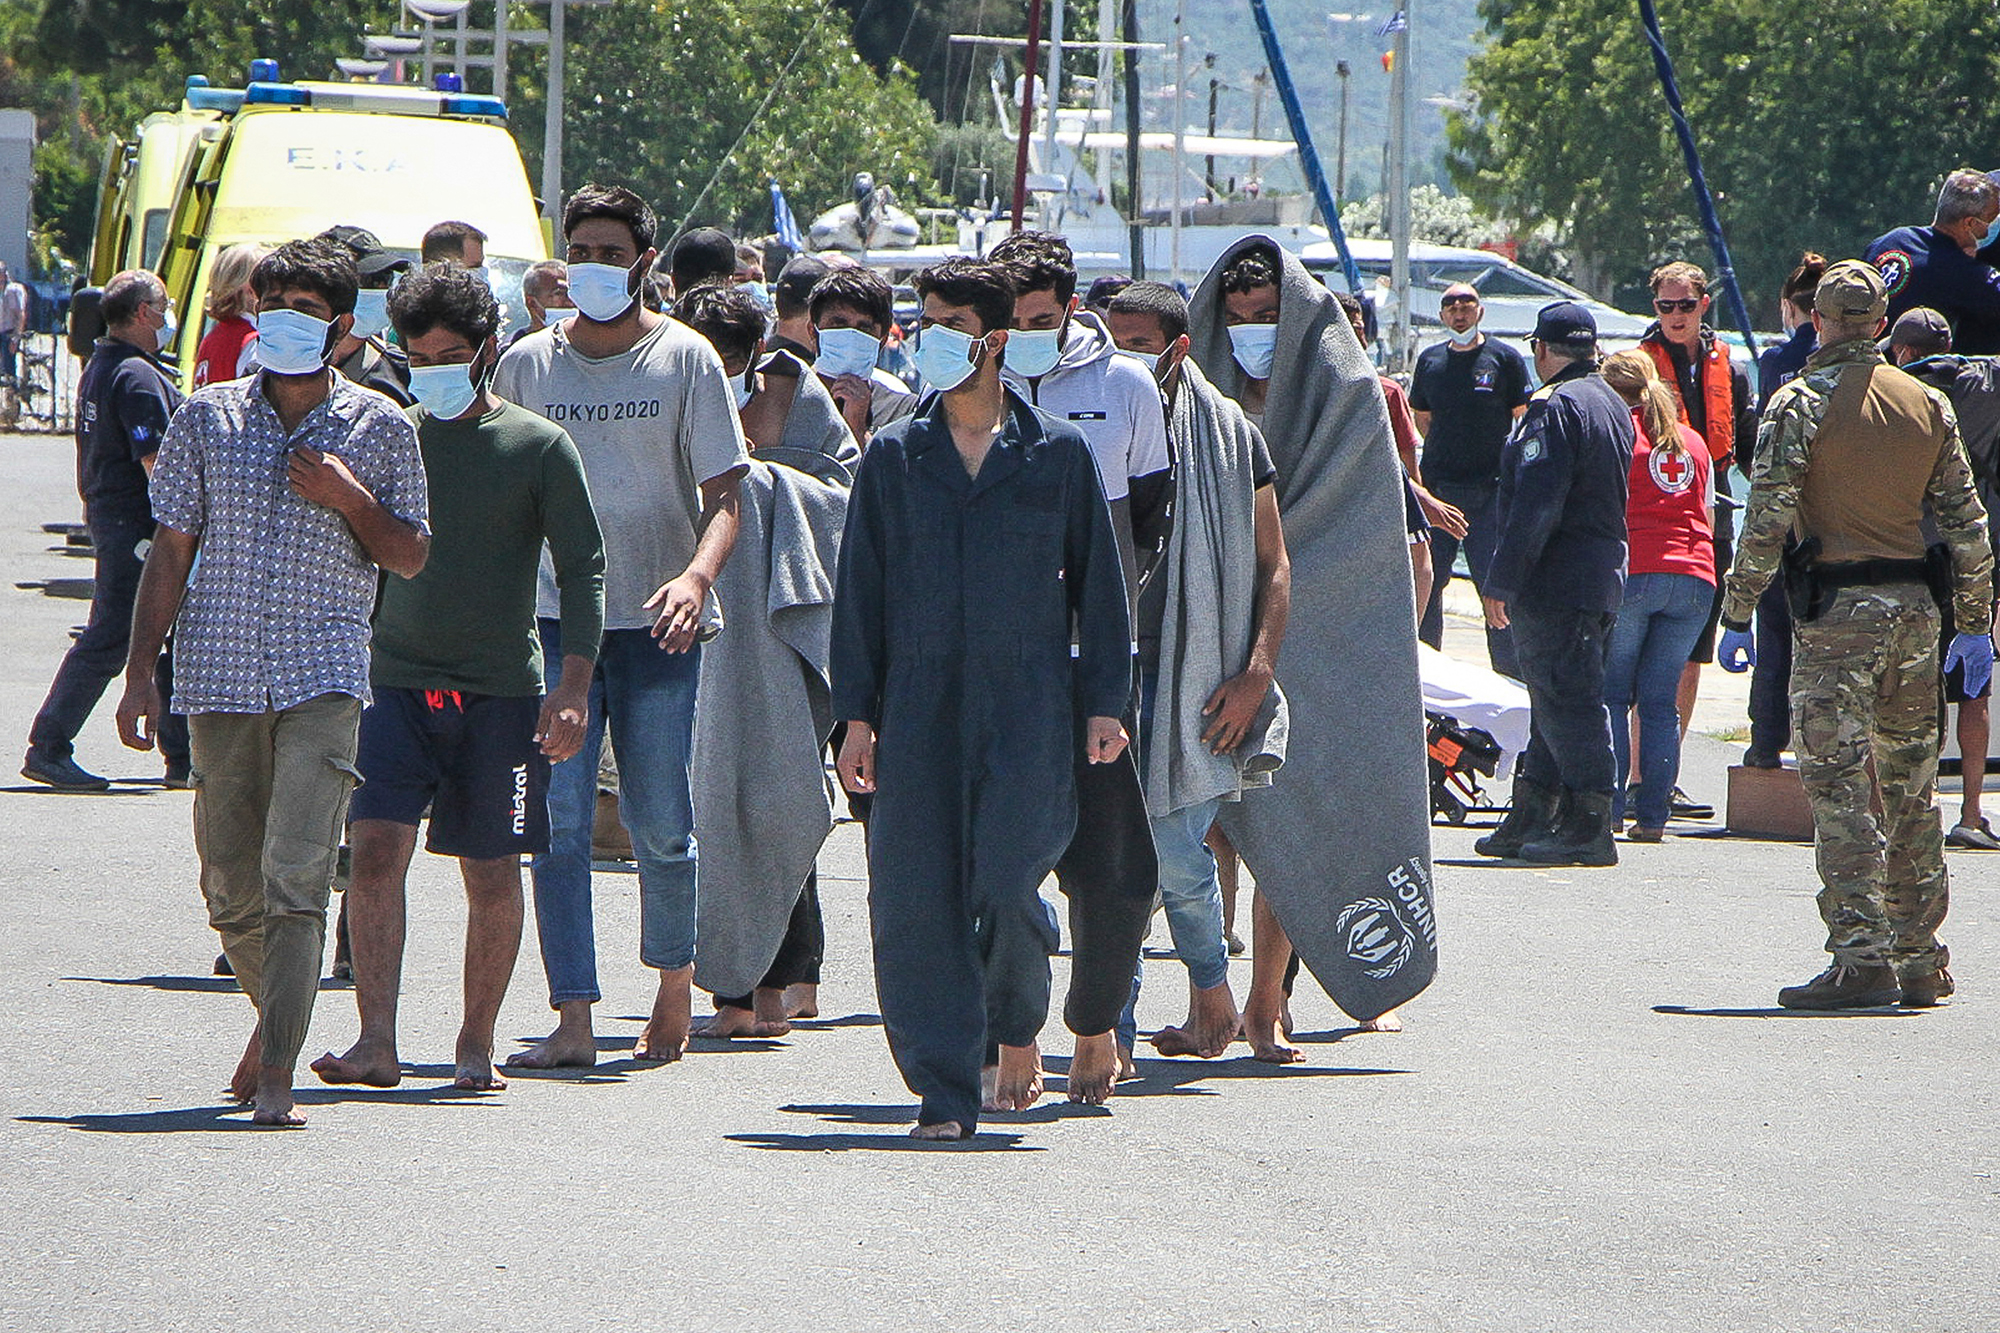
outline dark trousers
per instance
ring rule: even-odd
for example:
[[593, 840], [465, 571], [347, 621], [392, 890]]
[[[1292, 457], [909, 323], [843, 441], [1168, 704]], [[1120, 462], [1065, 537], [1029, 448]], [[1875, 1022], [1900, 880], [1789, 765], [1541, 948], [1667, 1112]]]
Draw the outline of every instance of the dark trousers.
[[1080, 761], [1077, 766], [1078, 822], [1076, 833], [1056, 870], [1059, 887], [1067, 898], [1071, 948], [1071, 977], [1064, 1012], [1065, 1025], [1074, 1035], [1096, 1036], [1116, 1026], [1130, 997], [1159, 882], [1159, 869], [1141, 783], [1132, 751], [1115, 763], [1098, 765]]
[[[1474, 587], [1481, 588], [1497, 542], [1497, 488], [1488, 485], [1436, 482], [1429, 487], [1436, 497], [1463, 510], [1469, 528], [1463, 542], [1441, 529], [1433, 528], [1430, 537], [1435, 582], [1418, 629], [1420, 641], [1434, 648], [1441, 648], [1444, 592], [1452, 577], [1452, 570], [1462, 545]], [[1489, 662], [1494, 671], [1519, 679], [1520, 669], [1511, 630], [1486, 628]]]
[[1748, 706], [1751, 736], [1750, 748], [1761, 757], [1775, 761], [1791, 741], [1790, 683], [1792, 671], [1793, 625], [1782, 577], [1765, 590], [1756, 607], [1755, 628], [1756, 659], [1752, 675]]
[[[809, 872], [800, 895], [794, 906], [780, 947], [765, 975], [758, 984], [758, 989], [783, 989], [795, 984], [815, 984], [819, 982], [825, 946], [824, 927], [815, 872]], [[717, 997], [717, 1007], [753, 1008], [753, 995], [738, 997]]]
[[[94, 555], [94, 588], [89, 620], [66, 654], [30, 729], [30, 747], [52, 760], [72, 755], [74, 742], [107, 688], [124, 670], [129, 645], [133, 610], [144, 561], [137, 548], [152, 537], [154, 526], [150, 519], [113, 519], [89, 523]], [[168, 713], [160, 722], [159, 747], [169, 767], [186, 769], [189, 747], [186, 718]], [[164, 653], [155, 676], [164, 704], [171, 699], [171, 664]]]
[[1613, 792], [1616, 776], [1608, 714], [1603, 702], [1607, 649], [1615, 613], [1540, 604], [1525, 600], [1509, 607], [1514, 642], [1531, 705], [1530, 740], [1517, 770], [1530, 781], [1585, 792]]

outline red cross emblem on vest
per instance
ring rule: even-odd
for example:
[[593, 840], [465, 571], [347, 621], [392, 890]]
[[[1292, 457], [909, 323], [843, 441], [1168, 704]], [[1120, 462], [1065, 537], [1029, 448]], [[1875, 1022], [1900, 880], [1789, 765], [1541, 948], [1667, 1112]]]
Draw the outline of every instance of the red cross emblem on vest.
[[1680, 494], [1689, 488], [1694, 478], [1694, 470], [1691, 460], [1681, 453], [1655, 449], [1649, 454], [1648, 465], [1650, 474], [1661, 491], [1668, 494]]

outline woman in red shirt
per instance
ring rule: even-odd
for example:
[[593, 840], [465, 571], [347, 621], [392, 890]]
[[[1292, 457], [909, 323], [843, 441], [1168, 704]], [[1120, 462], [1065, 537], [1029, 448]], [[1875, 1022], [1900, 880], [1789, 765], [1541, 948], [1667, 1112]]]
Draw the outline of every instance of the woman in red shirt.
[[195, 387], [236, 379], [248, 374], [253, 366], [252, 355], [256, 333], [254, 318], [256, 298], [249, 284], [251, 272], [267, 251], [265, 247], [247, 243], [229, 247], [218, 256], [210, 281], [205, 313], [214, 322], [202, 338], [197, 350], [193, 382]]
[[1633, 349], [1608, 357], [1601, 373], [1633, 409], [1637, 431], [1628, 481], [1628, 573], [1623, 598], [1609, 641], [1604, 686], [1621, 784], [1631, 771], [1628, 714], [1636, 705], [1638, 717], [1638, 783], [1628, 797], [1621, 785], [1613, 811], [1634, 817], [1630, 840], [1656, 843], [1663, 835], [1680, 762], [1680, 727], [1675, 698], [1682, 667], [1706, 623], [1717, 580], [1711, 513], [1713, 479], [1708, 451], [1699, 435], [1679, 421], [1673, 398], [1648, 355]]

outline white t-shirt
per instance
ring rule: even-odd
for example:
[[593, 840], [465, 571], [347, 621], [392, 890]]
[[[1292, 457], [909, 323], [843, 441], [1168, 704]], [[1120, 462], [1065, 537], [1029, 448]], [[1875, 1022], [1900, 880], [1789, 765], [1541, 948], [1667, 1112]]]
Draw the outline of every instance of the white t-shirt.
[[[712, 345], [677, 320], [667, 319], [625, 353], [599, 360], [581, 355], [567, 340], [567, 321], [519, 340], [501, 358], [493, 384], [498, 394], [559, 424], [570, 434], [581, 456], [606, 548], [605, 603], [607, 629], [648, 628], [654, 621], [643, 605], [661, 586], [682, 573], [695, 552], [701, 503], [698, 485], [747, 465], [748, 453], [727, 380]], [[544, 558], [537, 614], [554, 619], [559, 607], [552, 567]]]

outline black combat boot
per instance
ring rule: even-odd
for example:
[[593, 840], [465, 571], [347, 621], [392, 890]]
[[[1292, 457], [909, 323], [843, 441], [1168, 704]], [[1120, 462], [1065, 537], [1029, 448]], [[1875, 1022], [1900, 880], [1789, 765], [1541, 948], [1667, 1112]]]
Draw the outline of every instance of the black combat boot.
[[1895, 969], [1887, 964], [1848, 964], [1837, 961], [1810, 983], [1781, 989], [1778, 1002], [1785, 1008], [1808, 1010], [1838, 1010], [1892, 1006], [1900, 1002], [1901, 993]]
[[1898, 965], [1896, 969], [1904, 1007], [1933, 1007], [1955, 993], [1955, 983], [1949, 971], [1950, 953], [1946, 946], [1939, 943], [1931, 955]]
[[1562, 789], [1541, 784], [1518, 775], [1514, 778], [1511, 807], [1496, 830], [1474, 843], [1474, 850], [1481, 855], [1503, 859], [1518, 857], [1525, 843], [1545, 833], [1556, 820]]
[[1527, 842], [1518, 853], [1520, 859], [1538, 864], [1606, 867], [1618, 865], [1618, 855], [1612, 834], [1612, 794], [1607, 792], [1582, 792], [1571, 789], [1565, 792], [1563, 815], [1550, 831]]

